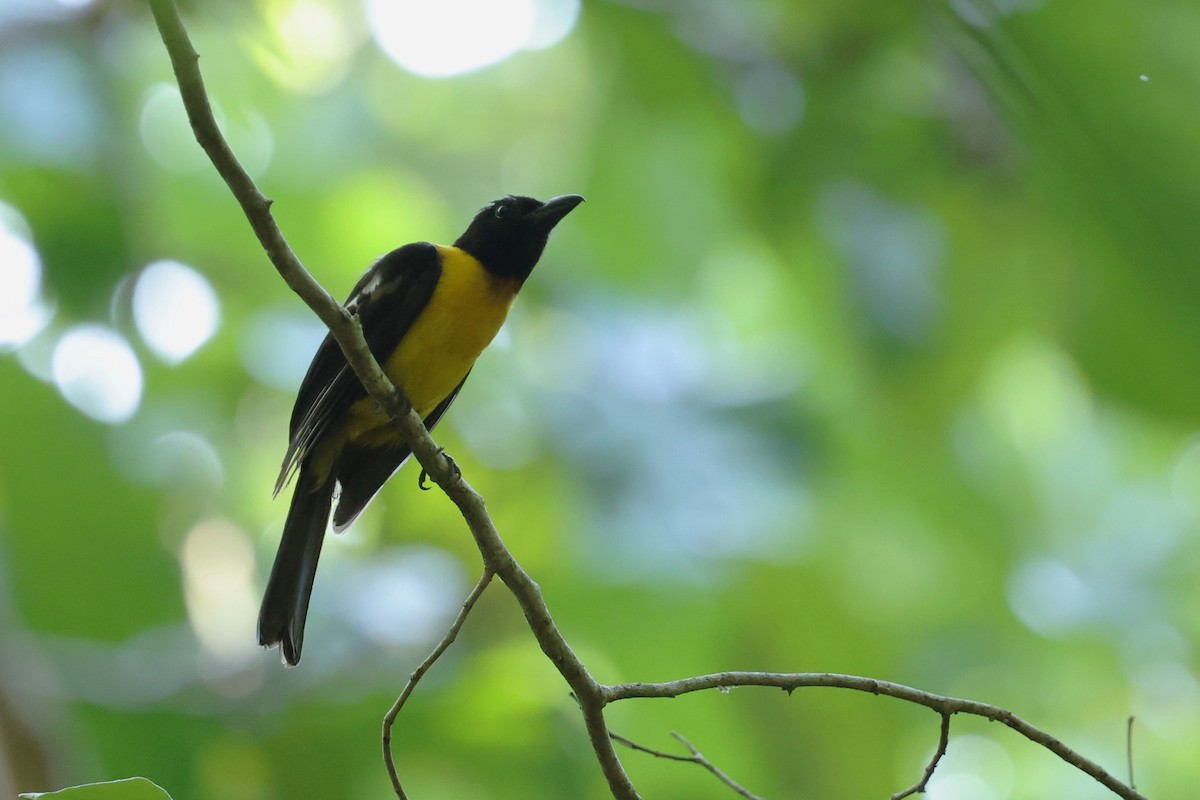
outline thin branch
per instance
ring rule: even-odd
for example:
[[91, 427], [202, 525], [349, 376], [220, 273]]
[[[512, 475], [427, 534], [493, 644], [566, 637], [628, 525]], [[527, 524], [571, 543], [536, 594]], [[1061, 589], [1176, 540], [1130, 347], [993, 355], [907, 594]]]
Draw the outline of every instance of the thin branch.
[[391, 749], [391, 731], [396, 718], [419, 681], [456, 639], [471, 611], [490, 583], [495, 574], [486, 566], [482, 575], [463, 603], [459, 613], [440, 642], [411, 674], [406, 685], [383, 719], [382, 728], [382, 743], [385, 765], [399, 800], [407, 800], [396, 769]]
[[738, 794], [747, 800], [762, 800], [764, 799], [744, 788], [711, 762], [681, 734], [673, 731], [672, 735], [688, 748], [695, 762], [709, 771]]
[[615, 741], [631, 749], [651, 755], [657, 758], [696, 764], [706, 769], [737, 794], [747, 800], [765, 800], [760, 796], [753, 793], [738, 783], [704, 756], [690, 741], [677, 732], [671, 734], [690, 751], [691, 755], [685, 756], [655, 749], [644, 746], [616, 733], [610, 733], [610, 737]]
[[1126, 742], [1127, 767], [1128, 771], [1128, 785], [1132, 788], [1136, 788], [1134, 776], [1133, 743], [1134, 716], [1130, 716], [1127, 721]]
[[951, 718], [952, 714], [943, 712], [941, 718], [939, 741], [934, 754], [927, 765], [921, 778], [916, 784], [892, 795], [891, 800], [901, 800], [912, 795], [925, 793], [928, 783], [945, 754], [948, 747]]
[[640, 744], [624, 736], [611, 731], [610, 736], [612, 740], [632, 750], [648, 754], [657, 758], [682, 762], [695, 763], [695, 757], [676, 754], [651, 748]]
[[659, 683], [629, 683], [601, 687], [604, 698], [609, 703], [632, 698], [672, 698], [696, 691], [747, 686], [762, 686], [782, 689], [790, 693], [798, 688], [821, 687], [840, 688], [888, 696], [927, 707], [941, 714], [968, 714], [999, 722], [1053, 753], [1067, 763], [1085, 773], [1125, 800], [1147, 800], [1144, 796], [1056, 738], [1005, 709], [977, 701], [934, 694], [900, 684], [871, 678], [833, 673], [798, 673], [724, 672]]
[[508, 551], [485, 508], [484, 501], [439, 449], [401, 391], [389, 381], [369, 350], [357, 320], [315, 281], [295, 256], [270, 213], [270, 203], [236, 159], [215, 122], [199, 70], [198, 57], [188, 37], [173, 0], [148, 0], [161, 36], [169, 54], [187, 113], [197, 139], [235, 196], [270, 260], [283, 278], [327, 326], [368, 393], [391, 418], [420, 465], [458, 507], [470, 529], [485, 564], [503, 581], [519, 604], [542, 651], [549, 658], [580, 701], [587, 734], [615, 800], [638, 800], [638, 794], [615, 753], [603, 715], [604, 704], [600, 684], [593, 678], [558, 629], [536, 583]]

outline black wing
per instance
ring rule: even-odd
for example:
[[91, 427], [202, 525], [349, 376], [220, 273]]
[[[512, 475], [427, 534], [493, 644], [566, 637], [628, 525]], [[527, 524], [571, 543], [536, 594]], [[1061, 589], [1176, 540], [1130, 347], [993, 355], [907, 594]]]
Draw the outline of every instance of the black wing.
[[[346, 308], [359, 316], [367, 344], [377, 359], [386, 359], [396, 347], [430, 299], [442, 272], [440, 255], [434, 245], [424, 242], [406, 245], [383, 256], [364, 274], [346, 301]], [[340, 422], [352, 404], [367, 394], [347, 363], [339, 346], [331, 335], [327, 335], [320, 346], [300, 387], [291, 417], [289, 444], [275, 488], [276, 494], [287, 483], [305, 457], [331, 426]]]

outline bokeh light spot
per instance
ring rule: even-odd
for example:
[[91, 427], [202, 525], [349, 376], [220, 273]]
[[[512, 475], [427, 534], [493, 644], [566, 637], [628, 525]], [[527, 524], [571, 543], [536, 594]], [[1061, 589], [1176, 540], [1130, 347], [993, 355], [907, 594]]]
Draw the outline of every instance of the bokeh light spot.
[[189, 619], [201, 644], [208, 653], [223, 661], [243, 661], [252, 659], [257, 653], [250, 628], [258, 604], [254, 579], [255, 556], [253, 547], [247, 535], [231, 522], [221, 519], [207, 519], [196, 524], [187, 534], [180, 557], [185, 585], [185, 595]]
[[212, 444], [199, 435], [186, 431], [172, 431], [154, 439], [148, 460], [154, 466], [152, 479], [161, 484], [173, 480], [193, 488], [204, 487], [215, 489], [223, 482], [224, 472], [220, 458]]
[[1077, 627], [1090, 617], [1094, 603], [1093, 593], [1086, 583], [1067, 565], [1059, 561], [1046, 558], [1036, 558], [1018, 567], [1010, 579], [1008, 589], [1009, 604], [1016, 616], [1030, 629], [1040, 634], [1051, 637], [1063, 634]]
[[366, 0], [367, 17], [373, 34], [383, 51], [402, 68], [424, 77], [445, 77], [464, 73], [496, 63], [527, 47], [547, 47], [567, 36], [578, 15], [578, 0], [444, 0], [435, 4], [418, 0]]
[[161, 83], [152, 87], [147, 93], [142, 103], [139, 126], [142, 141], [149, 155], [158, 165], [175, 172], [193, 172], [206, 168], [208, 163], [203, 152], [196, 144], [178, 89], [174, 85]]
[[740, 115], [750, 128], [767, 135], [781, 134], [795, 127], [802, 118], [805, 107], [805, 95], [802, 85], [792, 73], [778, 66], [767, 64], [755, 68], [745, 75], [738, 83], [735, 96]]
[[0, 349], [19, 346], [35, 336], [48, 322], [52, 313], [41, 298], [42, 265], [37, 251], [21, 232], [26, 226], [23, 219], [15, 209], [0, 203]]
[[115, 331], [100, 325], [86, 324], [70, 329], [56, 344], [52, 359], [52, 373], [55, 384], [66, 400], [89, 417], [103, 422], [115, 424], [128, 420], [137, 410], [142, 395], [143, 379], [141, 367], [130, 345]]
[[1036, 340], [1018, 340], [999, 351], [987, 370], [984, 388], [985, 413], [1021, 453], [1034, 457], [1058, 451], [1074, 433], [1091, 425], [1094, 415], [1093, 403], [1087, 388], [1074, 365], [1067, 356], [1051, 344]]
[[330, 89], [344, 76], [352, 50], [352, 43], [346, 23], [337, 8], [316, 0], [277, 0], [262, 5], [267, 24], [267, 34], [251, 45], [255, 56], [266, 72], [282, 85], [292, 90], [314, 93]]
[[294, 391], [302, 380], [312, 359], [328, 331], [313, 315], [279, 309], [267, 309], [256, 312], [246, 324], [239, 348], [240, 359], [248, 373], [261, 383], [282, 390]]
[[[362, 634], [373, 641], [386, 644], [420, 644], [436, 638], [453, 615], [461, 596], [465, 580], [462, 567], [454, 557], [443, 551], [427, 547], [412, 547], [376, 557], [356, 573], [353, 585], [344, 587], [340, 594], [341, 610]], [[379, 609], [388, 609], [388, 613], [382, 615]]]
[[951, 739], [945, 755], [938, 768], [929, 781], [927, 795], [930, 800], [958, 800], [965, 797], [974, 800], [1001, 800], [1010, 796], [1014, 775], [1014, 766], [1008, 753], [998, 744], [982, 736], [966, 735]]
[[220, 456], [211, 442], [199, 433], [181, 429], [179, 416], [190, 413], [181, 407], [173, 407], [168, 414], [161, 405], [148, 404], [136, 420], [113, 431], [110, 441], [110, 452], [117, 467], [128, 480], [145, 485], [180, 488], [193, 497], [216, 490], [224, 482], [224, 466]]
[[219, 302], [214, 290], [203, 276], [190, 267], [174, 261], [158, 261], [147, 266], [138, 278], [133, 293], [133, 314], [138, 331], [148, 346], [165, 362], [175, 364], [187, 358], [214, 334], [219, 322]]
[[401, 67], [416, 74], [431, 77], [444, 77], [471, 71], [501, 61], [519, 50], [529, 38], [533, 28], [534, 10], [531, 0], [497, 0], [493, 2], [476, 2], [472, 0], [448, 0], [438, 3], [429, 3], [422, 0], [368, 0], [367, 11], [372, 30], [384, 52]]
[[533, 27], [525, 47], [532, 49], [543, 49], [555, 45], [569, 34], [577, 22], [580, 10], [580, 0], [535, 0], [535, 15]]

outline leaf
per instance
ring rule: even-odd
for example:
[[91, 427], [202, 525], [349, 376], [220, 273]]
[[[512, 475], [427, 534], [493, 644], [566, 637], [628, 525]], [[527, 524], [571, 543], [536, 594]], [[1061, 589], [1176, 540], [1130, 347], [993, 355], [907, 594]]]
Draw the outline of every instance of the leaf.
[[40, 798], [61, 798], [65, 800], [170, 800], [169, 794], [150, 780], [140, 777], [80, 785], [46, 793], [23, 793], [18, 797], [28, 800], [36, 800]]

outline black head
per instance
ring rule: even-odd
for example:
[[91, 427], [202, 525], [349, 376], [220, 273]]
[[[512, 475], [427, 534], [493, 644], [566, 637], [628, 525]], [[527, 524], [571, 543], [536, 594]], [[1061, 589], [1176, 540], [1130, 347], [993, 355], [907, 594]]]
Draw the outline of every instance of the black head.
[[454, 245], [476, 257], [488, 271], [495, 275], [524, 281], [535, 266], [545, 247], [550, 233], [557, 223], [585, 199], [578, 195], [562, 195], [543, 202], [530, 197], [510, 195], [488, 204], [475, 217], [464, 234], [458, 238]]

